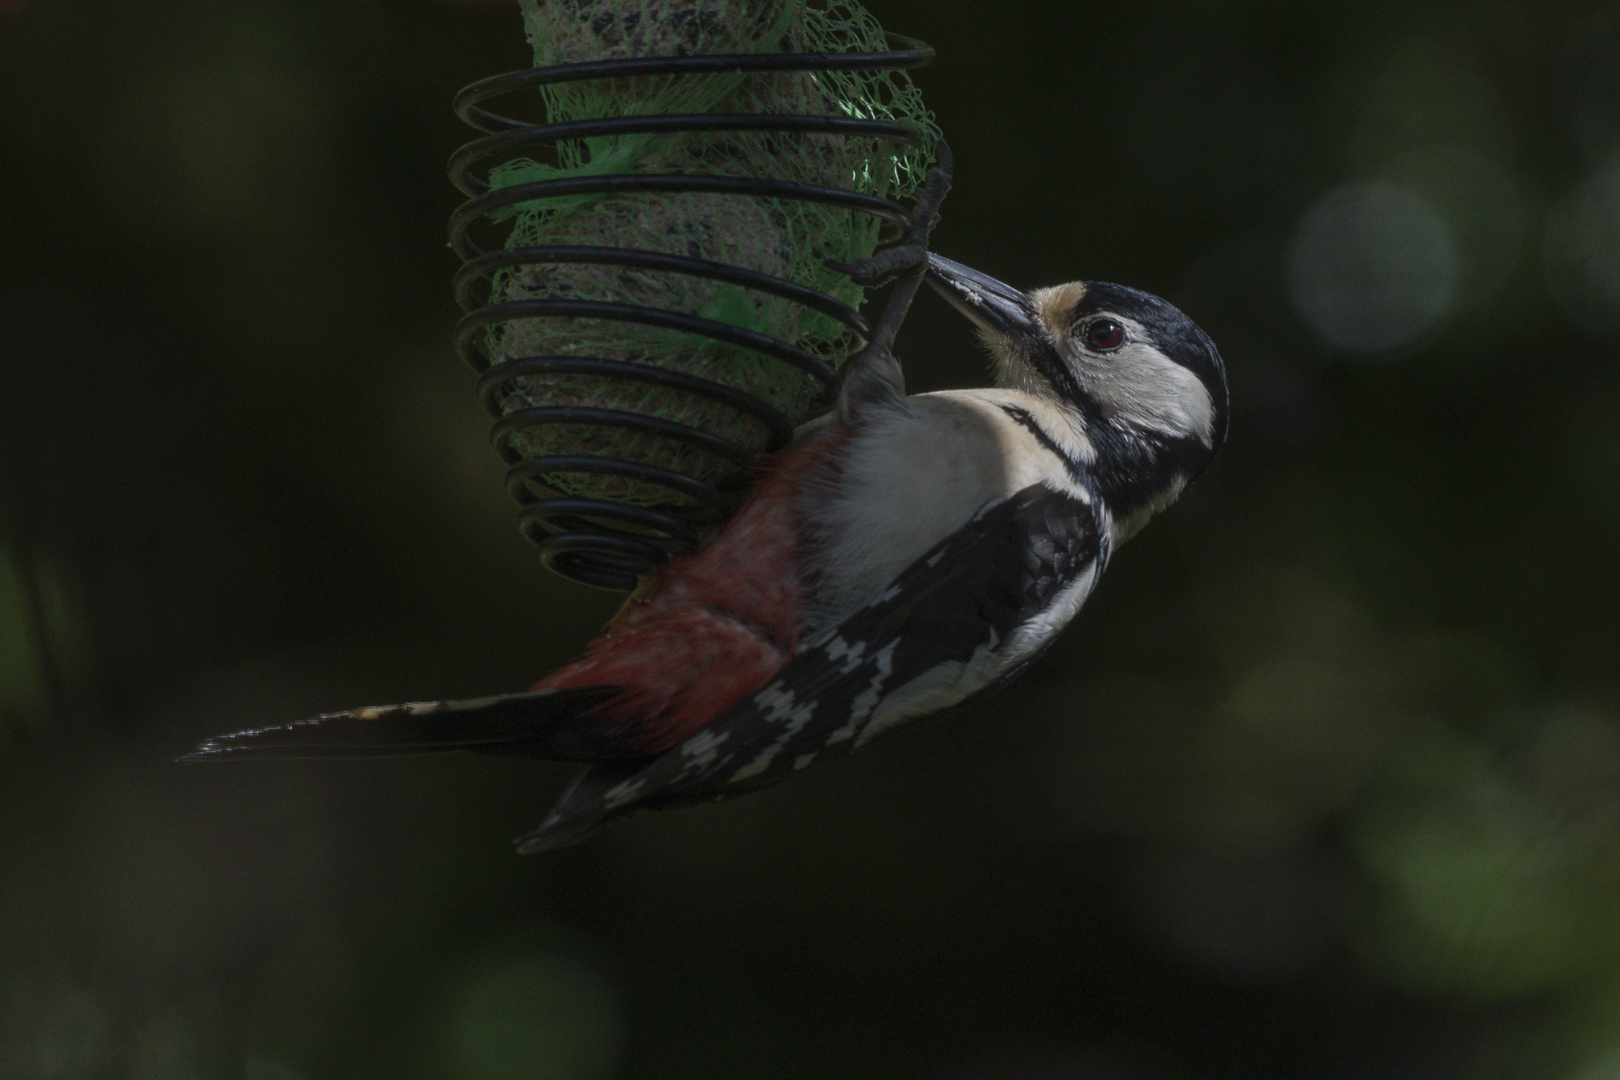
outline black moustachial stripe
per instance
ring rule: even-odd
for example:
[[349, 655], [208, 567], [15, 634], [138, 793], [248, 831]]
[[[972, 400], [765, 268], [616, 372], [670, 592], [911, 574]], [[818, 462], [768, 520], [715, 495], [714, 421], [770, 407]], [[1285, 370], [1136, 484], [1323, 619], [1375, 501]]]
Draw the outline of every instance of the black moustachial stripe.
[[1063, 463], [1070, 479], [1104, 502], [1117, 521], [1137, 511], [1162, 492], [1177, 471], [1190, 477], [1197, 474], [1210, 451], [1196, 439], [1168, 437], [1149, 430], [1126, 429], [1122, 424], [1097, 417], [1087, 425], [1087, 433], [1097, 450], [1097, 460], [1088, 466], [1069, 455], [1026, 409], [1004, 404], [999, 406], [1006, 415], [1031, 433], [1040, 445]]
[[1091, 478], [1084, 465], [1069, 455], [1035, 419], [1027, 410], [1017, 406], [1001, 404], [1000, 408], [1008, 416], [1031, 433], [1040, 445], [1054, 455], [1065, 467], [1071, 481], [1085, 486], [1089, 489], [1093, 486]]
[[1111, 419], [1088, 425], [1087, 434], [1096, 450], [1096, 459], [1090, 468], [1101, 496], [1116, 520], [1127, 518], [1164, 493], [1178, 473], [1189, 479], [1199, 475], [1210, 456], [1210, 448], [1194, 438], [1169, 436], [1150, 429], [1137, 428]]
[[1024, 361], [1046, 379], [1061, 400], [1072, 404], [1088, 417], [1101, 415], [1101, 407], [1088, 391], [1083, 387], [1077, 377], [1050, 343], [1046, 341], [1028, 341], [1015, 346], [1022, 349]]
[[1029, 357], [1030, 363], [1048, 379], [1062, 400], [1078, 411], [1095, 452], [1095, 461], [1085, 466], [1071, 459], [1026, 410], [1002, 405], [1008, 416], [1032, 432], [1040, 443], [1061, 458], [1073, 479], [1101, 498], [1116, 520], [1124, 519], [1162, 493], [1186, 462], [1188, 477], [1198, 474], [1209, 452], [1194, 440], [1176, 439], [1122, 423], [1106, 413], [1099, 402], [1081, 387], [1074, 374], [1050, 346], [1036, 347]]
[[[780, 781], [812, 760], [852, 750], [876, 704], [900, 687], [944, 664], [968, 662], [980, 648], [992, 642], [1003, 646], [1018, 628], [1046, 609], [1089, 568], [1104, 563], [1106, 539], [1092, 506], [1038, 483], [985, 510], [960, 531], [935, 546], [900, 575], [883, 597], [849, 617], [831, 634], [793, 659], [766, 688], [738, 705], [704, 731], [635, 772], [615, 767], [587, 777], [521, 847], [532, 851], [571, 841], [608, 818], [640, 806], [655, 807], [725, 798]], [[1003, 680], [998, 679], [974, 689], [981, 694]]]
[[[1224, 365], [1213, 342], [1191, 320], [1163, 299], [1136, 289], [1104, 282], [1086, 282], [1083, 296], [1068, 316], [1072, 329], [1098, 313], [1109, 313], [1132, 319], [1141, 325], [1153, 347], [1194, 374], [1208, 391], [1215, 410], [1210, 444], [1193, 437], [1177, 437], [1123, 423], [1107, 412], [1085, 388], [1050, 340], [1022, 342], [1023, 360], [1046, 379], [1059, 399], [1079, 412], [1097, 457], [1083, 468], [1093, 476], [1105, 502], [1118, 519], [1130, 516], [1164, 493], [1178, 473], [1189, 479], [1197, 477], [1226, 438], [1229, 406]], [[1044, 434], [1030, 417], [1027, 421], [1009, 411], [1008, 415], [1030, 429], [1039, 440]]]

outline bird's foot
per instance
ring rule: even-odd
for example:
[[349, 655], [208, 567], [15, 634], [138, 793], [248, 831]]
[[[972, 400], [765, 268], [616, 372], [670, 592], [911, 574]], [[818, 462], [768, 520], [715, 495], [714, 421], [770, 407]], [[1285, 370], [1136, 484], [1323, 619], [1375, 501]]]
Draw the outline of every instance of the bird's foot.
[[953, 160], [949, 145], [942, 139], [937, 142], [937, 161], [913, 195], [917, 204], [909, 214], [898, 243], [868, 257], [849, 264], [825, 261], [830, 268], [843, 272], [864, 287], [877, 287], [899, 280], [866, 342], [851, 360], [838, 400], [839, 418], [850, 425], [861, 405], [884, 403], [900, 405], [906, 397], [902, 370], [893, 352], [894, 341], [927, 271], [927, 246], [950, 183]]
[[937, 143], [937, 160], [920, 186], [910, 194], [917, 204], [908, 215], [896, 243], [867, 257], [848, 263], [831, 260], [822, 260], [830, 269], [847, 274], [855, 283], [867, 288], [876, 288], [889, 284], [909, 271], [926, 268], [928, 240], [939, 219], [941, 206], [950, 186], [953, 158], [948, 144], [941, 138]]

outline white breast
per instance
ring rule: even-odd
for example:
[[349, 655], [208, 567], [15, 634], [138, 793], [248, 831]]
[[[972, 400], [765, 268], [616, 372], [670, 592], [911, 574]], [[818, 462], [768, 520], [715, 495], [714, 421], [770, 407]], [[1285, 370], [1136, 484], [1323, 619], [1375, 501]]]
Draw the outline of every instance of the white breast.
[[1012, 420], [1000, 406], [1005, 404], [1026, 410], [1082, 461], [1091, 458], [1091, 448], [1071, 425], [1047, 414], [1053, 410], [1042, 401], [1015, 390], [995, 389], [944, 392], [909, 398], [910, 412], [887, 412], [868, 418], [847, 447], [844, 470], [834, 490], [820, 495], [807, 512], [826, 544], [817, 595], [809, 613], [808, 638], [839, 624], [848, 614], [879, 597], [896, 576], [930, 548], [968, 523], [983, 507], [1042, 480], [1089, 503], [1089, 494], [1070, 482], [1062, 465], [1027, 429]]

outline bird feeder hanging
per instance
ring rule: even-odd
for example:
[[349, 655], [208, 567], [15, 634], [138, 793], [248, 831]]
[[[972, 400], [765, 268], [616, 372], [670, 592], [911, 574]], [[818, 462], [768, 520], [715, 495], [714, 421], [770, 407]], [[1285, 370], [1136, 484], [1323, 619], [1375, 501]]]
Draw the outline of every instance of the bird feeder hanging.
[[[931, 161], [938, 132], [905, 72], [933, 59], [926, 44], [883, 32], [863, 9], [849, 3], [654, 0], [633, 9], [581, 0], [522, 4], [538, 66], [476, 82], [455, 98], [456, 114], [482, 134], [451, 157], [449, 177], [469, 198], [450, 219], [450, 243], [464, 264], [454, 279], [455, 297], [467, 313], [456, 331], [457, 350], [479, 376], [478, 393], [496, 419], [492, 442], [509, 467], [506, 487], [521, 506], [520, 527], [551, 570], [587, 584], [623, 590], [674, 556], [690, 551], [733, 508], [757, 457], [787, 443], [795, 426], [825, 408], [837, 390], [840, 366], [869, 336], [860, 287], [826, 264], [871, 256], [883, 225], [904, 226], [908, 211], [894, 199], [918, 186]], [[537, 91], [544, 102], [544, 122], [530, 122], [484, 108], [494, 98]]]

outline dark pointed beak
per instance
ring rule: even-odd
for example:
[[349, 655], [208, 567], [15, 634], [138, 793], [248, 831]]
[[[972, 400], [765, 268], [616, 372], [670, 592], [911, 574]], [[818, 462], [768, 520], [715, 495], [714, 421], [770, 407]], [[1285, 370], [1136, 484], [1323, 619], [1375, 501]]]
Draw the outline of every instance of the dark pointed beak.
[[1045, 340], [1031, 297], [1006, 284], [954, 261], [929, 253], [926, 279], [929, 285], [982, 330], [1006, 338], [1017, 340]]

